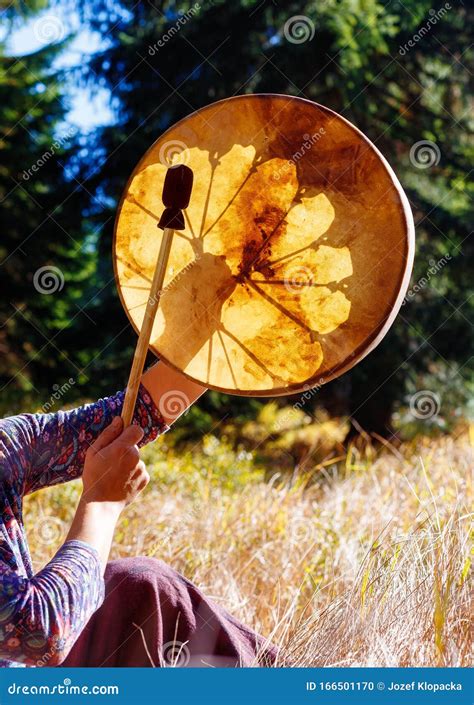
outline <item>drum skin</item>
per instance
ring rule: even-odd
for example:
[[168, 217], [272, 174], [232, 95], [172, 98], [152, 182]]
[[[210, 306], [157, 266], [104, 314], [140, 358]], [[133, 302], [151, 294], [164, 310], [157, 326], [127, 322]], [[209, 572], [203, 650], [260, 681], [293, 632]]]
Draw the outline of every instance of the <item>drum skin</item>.
[[167, 167], [185, 162], [194, 171], [194, 186], [185, 216], [186, 229], [174, 235], [164, 286], [151, 338], [151, 349], [167, 363], [203, 385], [226, 393], [259, 396], [292, 394], [325, 383], [351, 368], [377, 345], [390, 327], [404, 298], [412, 268], [414, 248], [414, 225], [407, 199], [387, 161], [360, 131], [333, 111], [302, 98], [268, 94], [238, 96], [209, 105], [174, 125], [151, 146], [133, 172], [118, 208], [114, 239], [114, 265], [118, 290], [127, 315], [136, 330], [140, 329], [162, 235], [157, 225], [163, 210], [161, 195]]

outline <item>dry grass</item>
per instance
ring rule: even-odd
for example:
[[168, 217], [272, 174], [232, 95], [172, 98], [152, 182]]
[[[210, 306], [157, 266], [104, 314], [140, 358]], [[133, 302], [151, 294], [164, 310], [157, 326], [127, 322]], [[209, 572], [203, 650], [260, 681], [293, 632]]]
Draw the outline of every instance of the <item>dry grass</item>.
[[[198, 450], [183, 452], [158, 444], [143, 451], [154, 480], [141, 501], [127, 510], [116, 534], [112, 557], [145, 554], [162, 558], [193, 581], [242, 620], [283, 646], [283, 654], [297, 666], [471, 666], [469, 589], [473, 451], [467, 433], [456, 438], [425, 439], [384, 451], [350, 449], [345, 460], [317, 471], [278, 476], [256, 466], [253, 454], [243, 451], [236, 453], [224, 442], [208, 437]], [[38, 567], [51, 556], [70, 520], [79, 489], [77, 483], [38, 493], [27, 500], [26, 512], [33, 556]]]

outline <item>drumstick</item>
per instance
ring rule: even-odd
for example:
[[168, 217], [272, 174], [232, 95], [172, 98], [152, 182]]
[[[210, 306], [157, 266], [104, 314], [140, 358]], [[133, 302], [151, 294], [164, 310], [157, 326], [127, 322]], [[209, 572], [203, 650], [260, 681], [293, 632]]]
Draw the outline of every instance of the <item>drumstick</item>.
[[193, 171], [185, 165], [177, 165], [168, 169], [163, 187], [162, 200], [165, 208], [157, 226], [163, 229], [163, 235], [143, 320], [135, 351], [126, 391], [122, 414], [124, 428], [131, 424], [143, 369], [150, 341], [151, 334], [163, 287], [174, 231], [185, 229], [184, 218], [182, 211], [189, 203], [193, 181]]

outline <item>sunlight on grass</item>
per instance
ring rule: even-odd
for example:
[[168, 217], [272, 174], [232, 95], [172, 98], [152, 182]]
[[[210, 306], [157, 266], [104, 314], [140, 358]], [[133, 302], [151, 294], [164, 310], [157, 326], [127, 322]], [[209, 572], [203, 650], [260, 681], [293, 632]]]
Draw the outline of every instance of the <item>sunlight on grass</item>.
[[[126, 510], [117, 529], [111, 557], [147, 555], [165, 560], [246, 623], [282, 646], [282, 659], [299, 666], [468, 666], [472, 661], [469, 651], [471, 528], [473, 450], [466, 433], [457, 438], [419, 439], [396, 449], [348, 448], [343, 459], [321, 464], [318, 453], [307, 457], [303, 468], [283, 471], [274, 460], [274, 444], [253, 451], [210, 436], [187, 450], [174, 448], [166, 438], [142, 452], [153, 480], [141, 499]], [[27, 529], [36, 568], [45, 563], [64, 538], [80, 489], [79, 482], [34, 494], [26, 502]], [[49, 521], [59, 528], [56, 535], [40, 530]], [[334, 458], [340, 453], [339, 438], [335, 438]]]

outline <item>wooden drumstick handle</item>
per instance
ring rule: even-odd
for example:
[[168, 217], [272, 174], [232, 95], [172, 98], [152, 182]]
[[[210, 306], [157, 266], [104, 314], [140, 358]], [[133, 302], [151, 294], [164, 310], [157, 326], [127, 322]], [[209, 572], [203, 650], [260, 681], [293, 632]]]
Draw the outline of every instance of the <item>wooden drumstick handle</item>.
[[163, 231], [162, 239], [144, 316], [133, 360], [122, 411], [122, 417], [125, 428], [131, 424], [140, 383], [157, 309], [162, 292], [173, 236], [175, 230], [185, 230], [184, 219], [181, 209], [186, 208], [189, 202], [193, 180], [193, 172], [188, 166], [178, 165], [168, 170], [164, 184], [162, 198], [165, 208], [158, 225]]
[[162, 289], [171, 247], [174, 230], [165, 227], [163, 235], [147, 304], [133, 360], [126, 391], [122, 414], [124, 428], [131, 424], [141, 378], [150, 341], [151, 334]]

